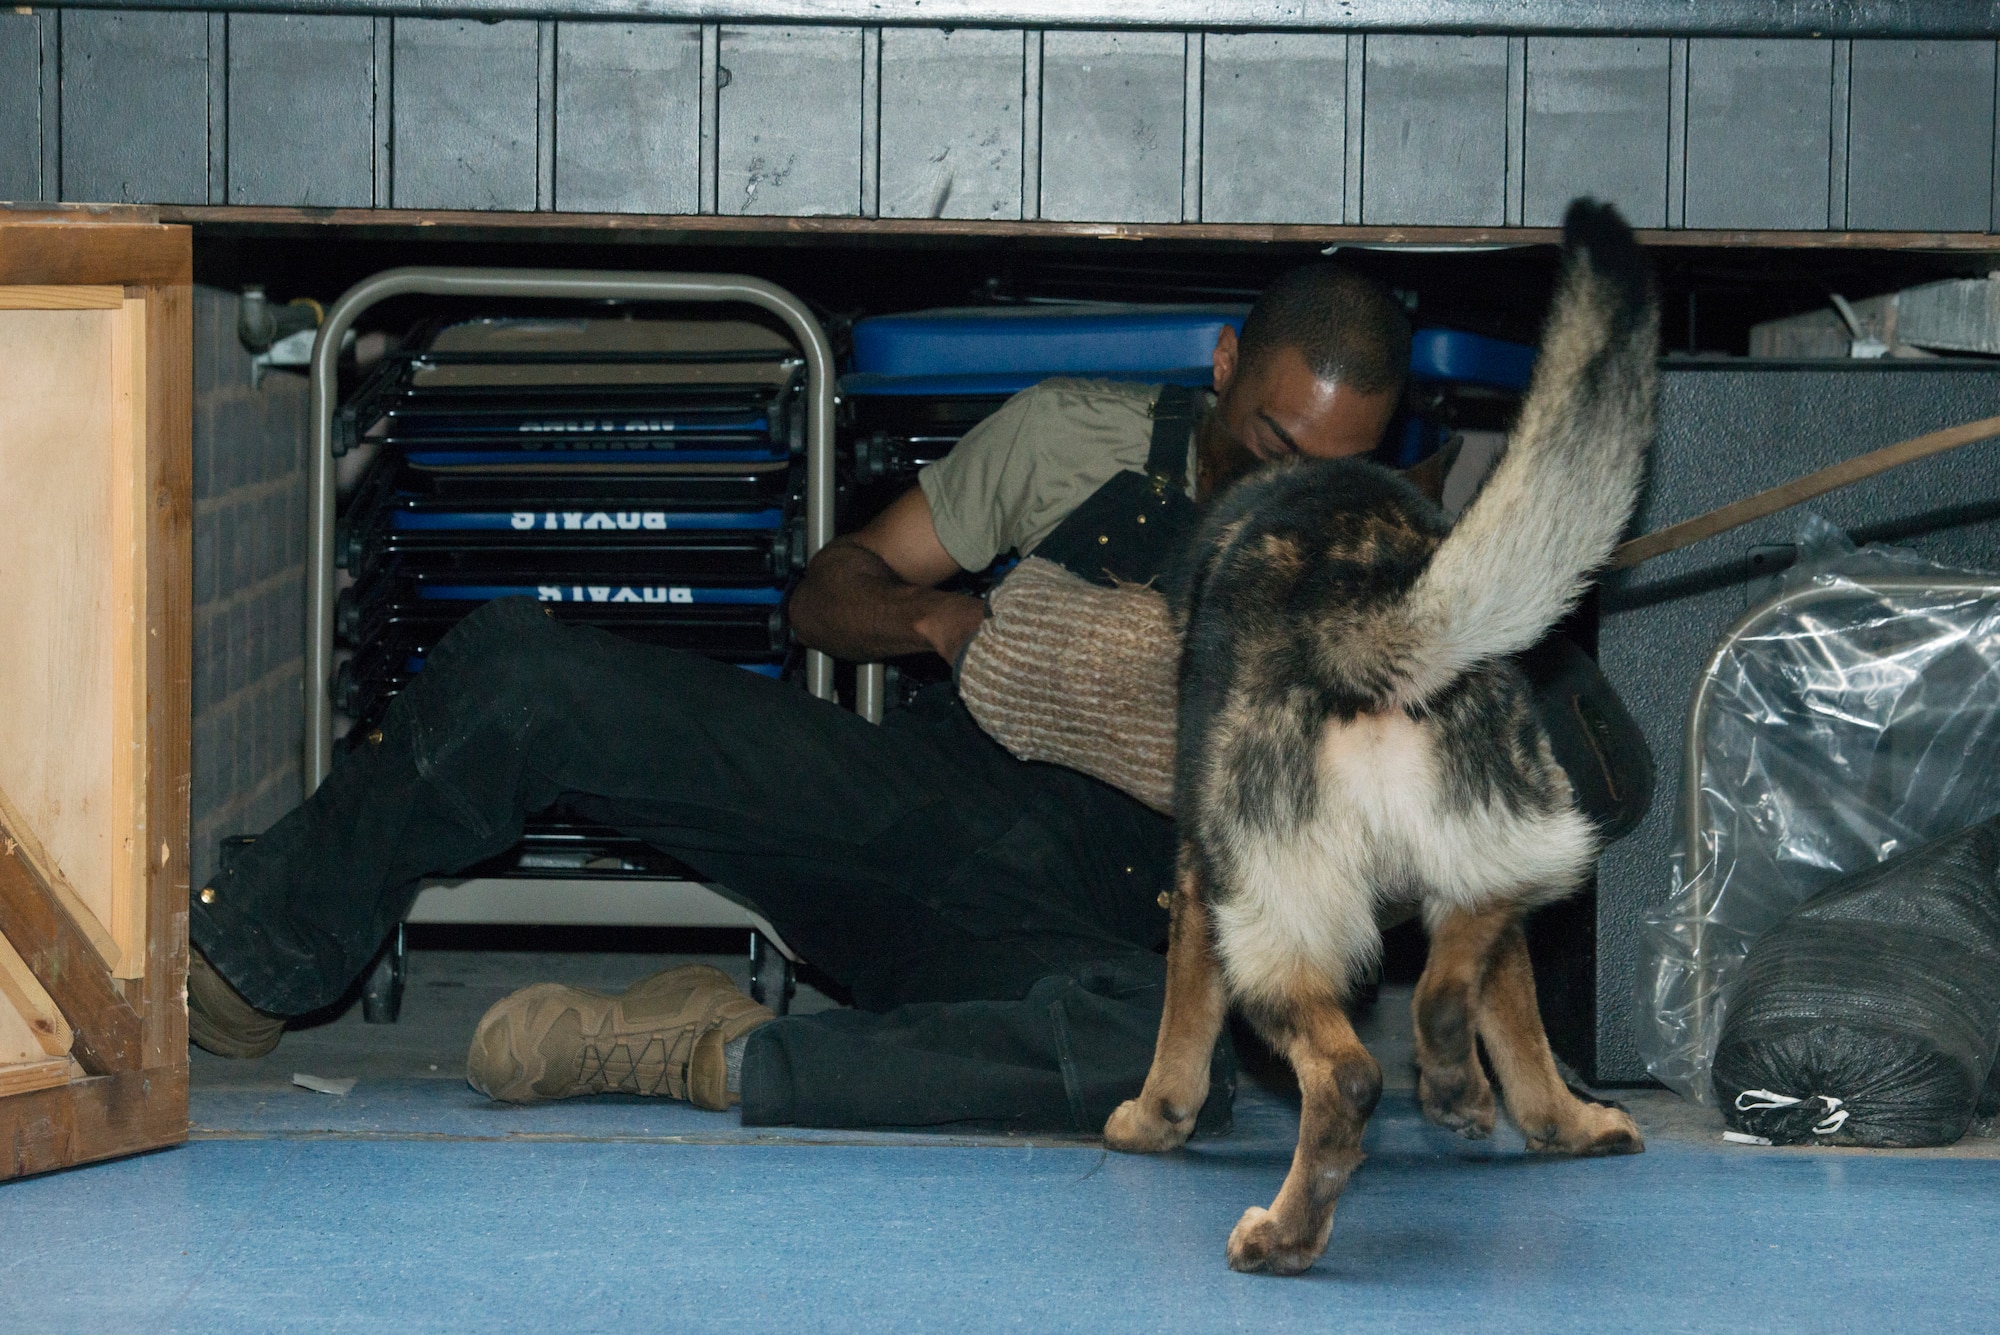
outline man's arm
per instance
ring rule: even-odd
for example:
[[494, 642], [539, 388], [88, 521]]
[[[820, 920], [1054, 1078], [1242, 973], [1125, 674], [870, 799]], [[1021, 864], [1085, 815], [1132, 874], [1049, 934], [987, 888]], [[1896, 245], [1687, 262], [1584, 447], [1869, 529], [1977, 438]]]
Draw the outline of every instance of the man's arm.
[[913, 486], [861, 531], [834, 539], [815, 556], [791, 600], [791, 622], [801, 641], [843, 660], [866, 661], [930, 651], [953, 663], [986, 615], [983, 601], [966, 595], [941, 591], [933, 587], [961, 570], [939, 540], [928, 502], [921, 489]]

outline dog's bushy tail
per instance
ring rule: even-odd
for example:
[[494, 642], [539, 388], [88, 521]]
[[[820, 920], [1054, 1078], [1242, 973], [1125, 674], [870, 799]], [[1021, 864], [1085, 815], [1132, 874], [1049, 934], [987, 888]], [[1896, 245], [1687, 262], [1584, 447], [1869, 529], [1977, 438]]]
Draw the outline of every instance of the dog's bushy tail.
[[1629, 227], [1609, 205], [1579, 198], [1565, 215], [1562, 269], [1532, 381], [1504, 457], [1473, 504], [1437, 550], [1403, 605], [1407, 634], [1401, 703], [1419, 704], [1480, 663], [1528, 648], [1576, 603], [1592, 571], [1606, 560], [1631, 515], [1655, 423], [1658, 311], [1646, 264]]

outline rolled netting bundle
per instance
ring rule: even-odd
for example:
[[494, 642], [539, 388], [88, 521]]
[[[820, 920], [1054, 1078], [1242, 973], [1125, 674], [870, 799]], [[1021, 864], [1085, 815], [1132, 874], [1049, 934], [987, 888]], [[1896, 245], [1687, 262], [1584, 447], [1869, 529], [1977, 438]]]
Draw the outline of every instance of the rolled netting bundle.
[[1899, 1147], [1951, 1144], [1962, 1136], [1976, 1115], [1991, 1115], [2000, 1099], [1995, 1073], [2000, 1047], [2000, 819], [1975, 825], [1842, 879], [1798, 906], [1754, 942], [1732, 985], [1712, 1068], [1715, 1091], [1731, 1128], [1781, 1144], [1814, 1143]]

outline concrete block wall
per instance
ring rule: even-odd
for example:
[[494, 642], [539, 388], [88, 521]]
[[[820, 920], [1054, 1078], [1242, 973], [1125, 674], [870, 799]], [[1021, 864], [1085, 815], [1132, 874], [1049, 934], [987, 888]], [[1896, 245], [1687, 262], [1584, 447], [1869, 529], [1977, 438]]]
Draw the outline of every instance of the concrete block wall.
[[230, 834], [262, 832], [301, 799], [308, 395], [303, 375], [275, 371], [252, 389], [250, 361], [236, 336], [238, 297], [229, 291], [195, 287], [194, 557], [192, 851], [195, 885], [203, 883], [215, 869], [219, 839]]

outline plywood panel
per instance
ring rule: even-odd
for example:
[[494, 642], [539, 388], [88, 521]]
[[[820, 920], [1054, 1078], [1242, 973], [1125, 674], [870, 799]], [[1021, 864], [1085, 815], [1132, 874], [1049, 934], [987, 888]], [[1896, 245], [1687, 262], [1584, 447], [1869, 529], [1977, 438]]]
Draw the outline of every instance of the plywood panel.
[[9, 1008], [26, 1029], [34, 1043], [34, 1049], [15, 1048], [0, 1042], [0, 1062], [51, 1057], [67, 1059], [74, 1041], [70, 1027], [44, 988], [5, 936], [0, 936], [0, 1008]]
[[116, 946], [115, 973], [137, 977], [144, 968], [145, 743], [143, 615], [141, 492], [135, 481], [143, 460], [144, 364], [142, 302], [127, 302], [121, 310], [0, 310], [0, 474], [10, 482], [0, 501], [0, 624], [8, 628], [8, 652], [0, 656], [0, 785], [18, 838], [37, 847], [43, 872], [104, 927]]

